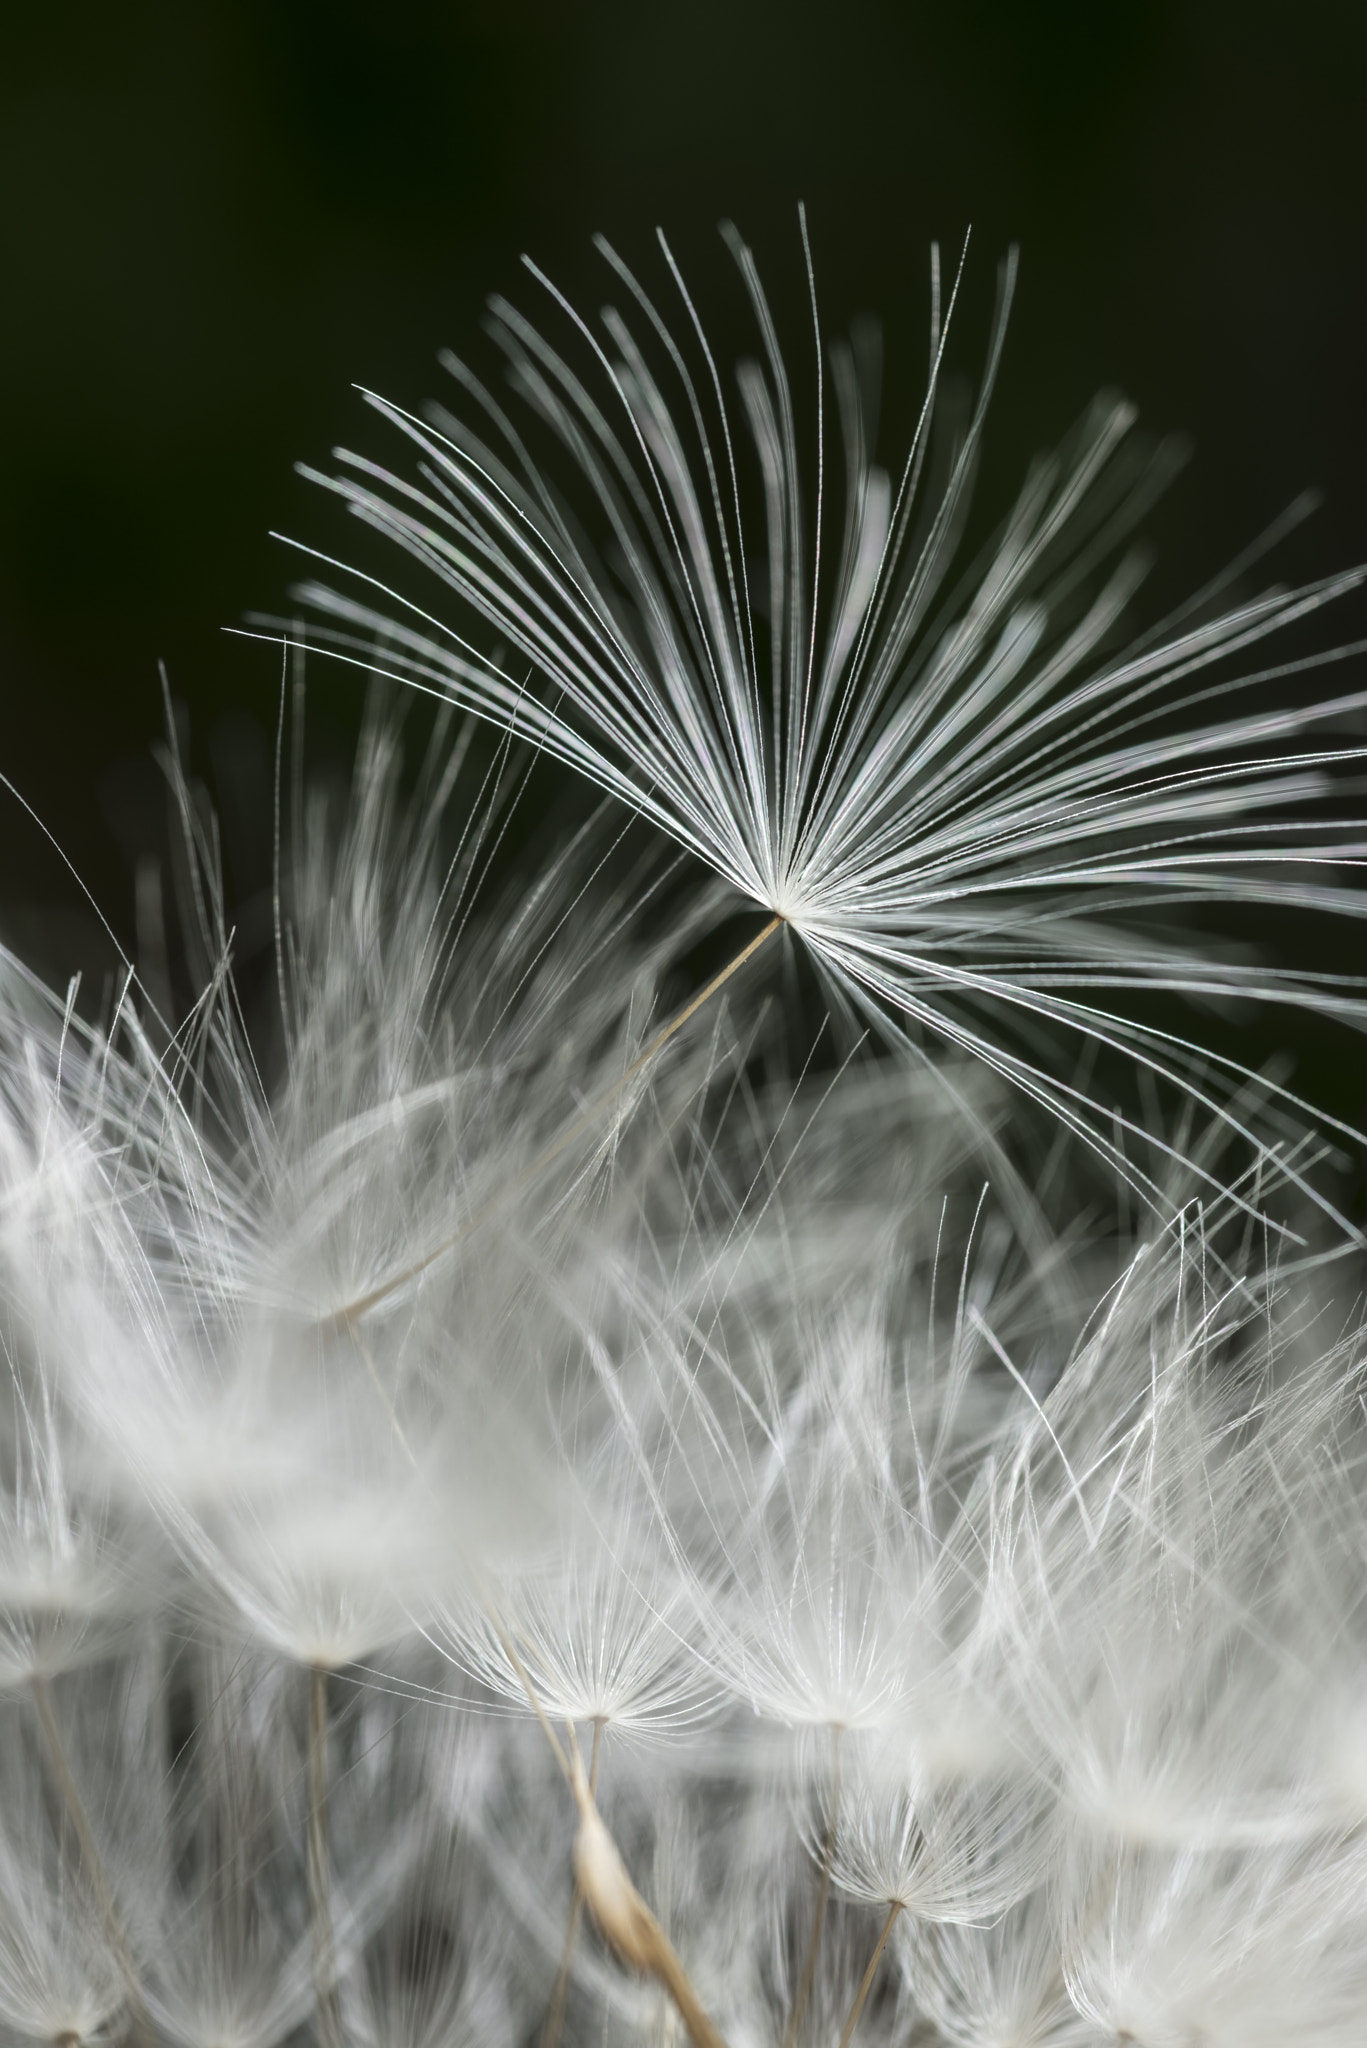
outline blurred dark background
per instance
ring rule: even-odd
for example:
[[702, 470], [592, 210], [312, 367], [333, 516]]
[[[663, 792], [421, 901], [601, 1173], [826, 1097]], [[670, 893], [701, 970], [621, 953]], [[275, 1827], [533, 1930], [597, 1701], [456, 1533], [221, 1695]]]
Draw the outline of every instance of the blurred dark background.
[[[227, 791], [264, 787], [280, 681], [275, 654], [224, 633], [250, 609], [281, 609], [294, 566], [267, 529], [318, 539], [327, 509], [291, 472], [341, 439], [374, 438], [351, 383], [415, 404], [438, 386], [437, 347], [467, 347], [490, 288], [530, 297], [516, 260], [525, 249], [592, 307], [603, 282], [587, 243], [596, 228], [646, 264], [658, 220], [705, 279], [715, 272], [715, 220], [731, 213], [755, 247], [776, 300], [803, 316], [794, 202], [808, 202], [824, 315], [833, 327], [863, 308], [886, 318], [894, 441], [923, 375], [927, 241], [956, 250], [971, 222], [974, 337], [982, 338], [996, 257], [1019, 238], [1024, 270], [982, 491], [998, 504], [1030, 452], [1064, 431], [1099, 383], [1120, 384], [1154, 427], [1189, 431], [1197, 457], [1152, 525], [1166, 563], [1157, 592], [1195, 585], [1310, 483], [1325, 489], [1326, 507], [1281, 555], [1284, 574], [1314, 573], [1366, 557], [1367, 178], [1362, 172], [1367, 9], [1269, 0], [960, 0], [951, 7], [879, 0], [697, 0], [689, 8], [625, 0], [202, 0], [86, 7], [59, 4], [10, 14], [0, 67], [3, 317], [0, 329], [0, 764], [124, 939], [132, 939], [134, 864], [163, 828], [149, 745], [162, 727], [158, 659], [187, 709], [194, 765]], [[0, 792], [0, 931], [54, 976], [114, 958], [68, 869], [13, 797]], [[309, 729], [342, 753], [360, 710], [355, 679], [314, 668]], [[230, 856], [250, 870], [253, 821], [224, 818]], [[1354, 1064], [1337, 1086], [1341, 1107], [1360, 1090]]]

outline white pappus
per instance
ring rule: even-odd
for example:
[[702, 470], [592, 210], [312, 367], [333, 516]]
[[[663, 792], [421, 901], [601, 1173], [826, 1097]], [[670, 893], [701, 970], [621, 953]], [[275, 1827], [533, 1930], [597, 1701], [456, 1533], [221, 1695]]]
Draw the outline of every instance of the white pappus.
[[[1315, 807], [1355, 750], [1329, 741], [1359, 697], [1271, 714], [1237, 708], [1249, 649], [1360, 580], [1236, 599], [1232, 574], [1138, 643], [1119, 624], [1140, 570], [1129, 536], [1168, 465], [1109, 401], [1044, 462], [964, 578], [953, 579], [1014, 272], [1008, 264], [981, 394], [957, 423], [943, 373], [949, 314], [935, 286], [929, 393], [900, 482], [875, 461], [868, 350], [817, 345], [818, 407], [806, 434], [752, 257], [730, 236], [764, 359], [739, 372], [748, 446], [677, 266], [661, 244], [676, 322], [606, 249], [629, 312], [554, 345], [505, 304], [492, 317], [530, 426], [456, 366], [479, 429], [388, 412], [419, 458], [416, 484], [352, 461], [342, 496], [432, 573], [440, 602], [319, 593], [337, 651], [449, 697], [416, 764], [377, 685], [344, 804], [281, 765], [272, 950], [253, 963], [233, 930], [208, 803], [174, 744], [166, 757], [189, 931], [167, 933], [158, 1004], [131, 965], [104, 1001], [52, 994], [0, 951], [0, 2048], [678, 2048], [1084, 2048], [1356, 2047], [1367, 2033], [1366, 1360], [1357, 1258], [1292, 1096], [1223, 1067], [1127, 996], [1264, 997], [1362, 1022], [1355, 985], [1205, 947], [1187, 913], [1266, 903], [1357, 918], [1355, 833]], [[544, 753], [585, 772], [611, 800], [542, 834], [539, 866], [517, 835]], [[832, 1012], [807, 1039], [809, 984], [741, 969], [784, 926], [819, 964]], [[695, 971], [739, 897], [771, 922], [710, 980]], [[1178, 1089], [1110, 1105], [1107, 1048]], [[838, 534], [827, 460], [827, 369], [847, 466]], [[1097, 1067], [1062, 1061], [1056, 1026], [1101, 1044]], [[568, 492], [534, 453], [536, 433], [566, 445]]]

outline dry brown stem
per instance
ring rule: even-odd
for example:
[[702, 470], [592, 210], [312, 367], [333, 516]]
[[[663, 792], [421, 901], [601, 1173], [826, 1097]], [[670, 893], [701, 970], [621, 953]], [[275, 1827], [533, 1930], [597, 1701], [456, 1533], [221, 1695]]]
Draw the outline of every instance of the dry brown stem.
[[[558, 2048], [567, 2003], [572, 1962], [585, 1902], [583, 1889], [576, 1875], [566, 1934], [558, 1973], [542, 2037], [542, 2048]], [[603, 1724], [601, 1719], [595, 1719], [588, 1788], [595, 1799], [597, 1786]]]
[[903, 1909], [900, 1901], [895, 1901], [891, 1906], [848, 2016], [838, 2048], [848, 2048], [872, 1986], [878, 1963], [897, 1919]]
[[656, 1979], [671, 1996], [695, 2048], [725, 2048], [724, 2040], [707, 2014], [677, 1953], [631, 1880], [619, 1852], [599, 1814], [576, 1747], [571, 1750], [572, 1786], [581, 1817], [573, 1851], [575, 1876], [590, 1911], [605, 1940], [626, 1966]]

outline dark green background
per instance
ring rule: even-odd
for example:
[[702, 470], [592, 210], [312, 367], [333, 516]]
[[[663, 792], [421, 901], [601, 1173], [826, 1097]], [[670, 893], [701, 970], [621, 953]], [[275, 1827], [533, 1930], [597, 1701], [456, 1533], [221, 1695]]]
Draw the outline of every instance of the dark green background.
[[[595, 305], [592, 229], [648, 261], [650, 227], [665, 222], [704, 281], [721, 276], [712, 223], [729, 211], [755, 245], [779, 306], [800, 308], [794, 202], [808, 201], [824, 309], [833, 325], [863, 306], [885, 314], [903, 416], [922, 368], [926, 242], [935, 233], [954, 249], [971, 221], [979, 323], [997, 255], [1013, 236], [1023, 243], [1023, 282], [983, 490], [1001, 495], [1030, 450], [1058, 435], [1101, 381], [1126, 387], [1153, 425], [1190, 430], [1198, 458], [1155, 523], [1172, 584], [1198, 581], [1309, 482], [1325, 487], [1327, 507], [1285, 556], [1291, 574], [1367, 557], [1367, 274], [1362, 7], [975, 0], [929, 6], [706, 0], [693, 5], [426, 4], [426, 0], [156, 0], [145, 5], [54, 6], [9, 19], [0, 84], [3, 316], [0, 337], [0, 766], [42, 816], [121, 933], [131, 929], [132, 859], [158, 836], [159, 801], [145, 752], [160, 723], [157, 658], [190, 709], [196, 763], [207, 770], [259, 752], [275, 715], [276, 661], [221, 631], [253, 607], [280, 607], [292, 568], [267, 528], [318, 538], [328, 515], [290, 466], [367, 432], [352, 381], [416, 403], [437, 384], [436, 347], [469, 343], [486, 290], [517, 289], [523, 248]], [[10, 798], [0, 806], [0, 923], [54, 974], [101, 954], [71, 879]], [[341, 743], [356, 714], [356, 686], [317, 671], [310, 688], [314, 726]]]

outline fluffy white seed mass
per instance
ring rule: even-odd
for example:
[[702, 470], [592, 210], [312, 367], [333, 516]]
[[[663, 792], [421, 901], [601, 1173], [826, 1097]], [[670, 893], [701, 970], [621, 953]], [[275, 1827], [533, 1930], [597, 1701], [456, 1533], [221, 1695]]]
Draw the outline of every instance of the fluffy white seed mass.
[[[1111, 631], [1139, 572], [1122, 546], [1164, 461], [1104, 406], [1063, 456], [1041, 464], [968, 580], [949, 582], [991, 382], [938, 450], [931, 437], [945, 328], [937, 300], [927, 407], [900, 484], [875, 463], [868, 361], [834, 350], [829, 367], [847, 460], [843, 521], [800, 489], [800, 425], [753, 262], [733, 243], [765, 351], [738, 379], [764, 506], [756, 540], [727, 395], [681, 282], [679, 334], [612, 255], [633, 319], [604, 316], [611, 356], [581, 328], [600, 391], [508, 306], [493, 316], [520, 394], [568, 446], [611, 539], [599, 550], [496, 399], [459, 372], [506, 445], [398, 417], [424, 462], [421, 485], [353, 466], [347, 496], [503, 638], [502, 666], [432, 618], [391, 621], [330, 597], [356, 657], [426, 678], [459, 701], [405, 765], [399, 720], [374, 699], [343, 807], [299, 772], [277, 841], [274, 948], [261, 975], [240, 962], [205, 799], [168, 753], [185, 921], [162, 938], [177, 971], [59, 997], [0, 956], [0, 2048], [514, 2048], [692, 2040], [696, 2048], [1358, 2045], [1367, 2035], [1367, 1341], [1318, 1146], [1273, 1084], [1230, 1098], [1180, 1035], [1111, 1007], [1118, 990], [1276, 996], [1355, 1018], [1354, 990], [1160, 930], [1163, 907], [1262, 902], [1359, 914], [1341, 873], [1352, 843], [1314, 807], [1334, 707], [1267, 716], [1229, 702], [1242, 651], [1340, 587], [1202, 602], [1137, 646]], [[627, 801], [563, 830], [537, 868], [504, 858], [531, 740]], [[737, 892], [786, 924], [821, 966], [829, 1016], [766, 958], [695, 974]], [[1155, 1087], [1103, 1127], [1101, 1088], [1044, 1027], [1060, 1024], [1136, 1056]], [[715, 871], [702, 887], [650, 844], [654, 825]], [[512, 729], [482, 753], [480, 719]]]

